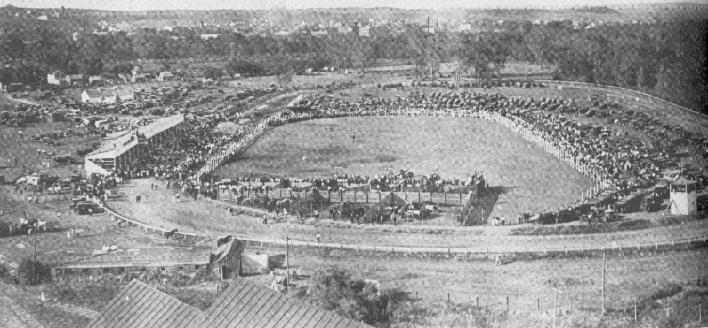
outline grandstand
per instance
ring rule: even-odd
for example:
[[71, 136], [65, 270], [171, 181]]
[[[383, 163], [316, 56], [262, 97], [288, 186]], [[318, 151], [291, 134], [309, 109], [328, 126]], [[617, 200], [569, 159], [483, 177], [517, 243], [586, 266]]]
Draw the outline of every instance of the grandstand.
[[164, 143], [165, 141], [174, 139], [181, 135], [184, 119], [183, 114], [178, 114], [172, 116], [158, 119], [147, 125], [136, 127], [131, 130], [108, 136], [103, 139], [100, 147], [87, 155], [84, 166], [87, 176], [91, 176], [94, 173], [105, 175], [126, 168], [135, 160], [143, 157], [150, 148]]

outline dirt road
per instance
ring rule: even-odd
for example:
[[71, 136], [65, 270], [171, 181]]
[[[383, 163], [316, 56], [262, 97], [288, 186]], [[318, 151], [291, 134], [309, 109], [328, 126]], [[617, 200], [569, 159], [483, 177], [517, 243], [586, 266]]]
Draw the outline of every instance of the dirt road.
[[[280, 243], [288, 236], [294, 245], [311, 246], [317, 244], [316, 235], [321, 237], [319, 246], [367, 250], [379, 250], [403, 252], [439, 252], [448, 250], [453, 253], [480, 253], [533, 252], [638, 247], [647, 248], [676, 243], [702, 241], [708, 238], [708, 221], [702, 220], [680, 224], [626, 232], [540, 236], [526, 236], [510, 235], [511, 226], [497, 227], [440, 227], [424, 233], [411, 233], [395, 232], [394, 227], [363, 225], [352, 228], [290, 223], [263, 224], [262, 219], [244, 214], [236, 215], [228, 213], [228, 204], [205, 200], [173, 200], [177, 190], [164, 189], [152, 190], [148, 187], [152, 180], [134, 180], [120, 188], [128, 197], [124, 200], [107, 204], [120, 213], [147, 224], [164, 229], [176, 229], [212, 238], [220, 235], [231, 234], [242, 239]], [[137, 203], [133, 201], [135, 195], [142, 195], [143, 201]]]

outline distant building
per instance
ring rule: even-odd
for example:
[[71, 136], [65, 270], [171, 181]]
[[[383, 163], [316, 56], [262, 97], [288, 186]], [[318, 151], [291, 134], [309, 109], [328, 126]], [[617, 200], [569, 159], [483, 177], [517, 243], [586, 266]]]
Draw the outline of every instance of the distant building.
[[73, 86], [79, 86], [83, 85], [84, 79], [83, 75], [81, 74], [72, 74], [66, 76], [65, 79], [68, 85]]
[[131, 77], [131, 82], [135, 83], [146, 82], [147, 80], [147, 76], [146, 74], [138, 73], [137, 74], [133, 74]]
[[48, 84], [57, 85], [64, 85], [68, 82], [66, 80], [66, 76], [63, 72], [55, 71], [57, 72], [52, 72], [47, 74], [47, 82]]
[[97, 85], [101, 86], [103, 85], [105, 81], [103, 78], [103, 77], [97, 75], [95, 76], [90, 76], [89, 79], [89, 84], [90, 86]]
[[159, 81], [170, 81], [174, 79], [174, 75], [172, 72], [166, 71], [164, 72], [160, 72], [156, 79]]
[[200, 34], [200, 38], [203, 40], [206, 40], [218, 38], [221, 35], [219, 34]]
[[85, 103], [98, 104], [114, 104], [119, 102], [123, 102], [130, 101], [134, 100], [134, 93], [131, 91], [120, 89], [102, 89], [84, 89], [81, 95], [81, 102]]
[[358, 35], [361, 36], [366, 36], [366, 37], [370, 36], [370, 27], [368, 24], [367, 26], [363, 26], [359, 27]]

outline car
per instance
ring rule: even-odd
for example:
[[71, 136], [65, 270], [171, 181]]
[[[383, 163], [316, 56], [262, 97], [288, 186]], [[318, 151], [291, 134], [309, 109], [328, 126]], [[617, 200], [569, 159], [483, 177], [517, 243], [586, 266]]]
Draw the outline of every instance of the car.
[[96, 204], [91, 202], [82, 201], [78, 202], [77, 202], [73, 208], [74, 212], [80, 215], [83, 215], [101, 213], [105, 211], [105, 210]]

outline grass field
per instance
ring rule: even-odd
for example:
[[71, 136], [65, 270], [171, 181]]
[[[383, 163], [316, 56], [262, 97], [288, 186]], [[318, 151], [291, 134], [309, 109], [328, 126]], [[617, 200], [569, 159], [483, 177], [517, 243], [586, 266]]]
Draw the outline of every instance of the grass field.
[[477, 171], [482, 172], [490, 185], [503, 187], [509, 192], [501, 195], [492, 215], [512, 215], [549, 209], [568, 205], [578, 199], [580, 194], [590, 186], [590, 181], [501, 126], [488, 121], [477, 119], [384, 117], [378, 118], [357, 118], [325, 119], [290, 124], [273, 129], [261, 138], [236, 161], [219, 168], [215, 173], [222, 176], [268, 175], [273, 176], [306, 177], [327, 176], [337, 173], [355, 174], [373, 176], [390, 170], [409, 169], [418, 174], [438, 173], [445, 178], [465, 178]]
[[[399, 328], [414, 325], [422, 327], [551, 327], [555, 296], [555, 287], [558, 287], [558, 310], [557, 327], [676, 327], [658, 324], [664, 313], [656, 309], [671, 306], [674, 296], [670, 291], [686, 290], [700, 296], [682, 305], [684, 313], [675, 313], [683, 323], [696, 323], [699, 303], [708, 297], [706, 290], [695, 286], [697, 279], [707, 279], [704, 260], [708, 254], [705, 249], [691, 251], [627, 257], [611, 256], [607, 258], [607, 306], [609, 314], [604, 325], [600, 324], [602, 276], [602, 258], [549, 258], [530, 261], [520, 261], [498, 266], [491, 262], [468, 262], [445, 259], [422, 259], [414, 257], [353, 257], [343, 254], [329, 254], [325, 256], [301, 255], [291, 250], [290, 263], [297, 272], [305, 274], [329, 268], [340, 268], [352, 272], [355, 277], [376, 280], [385, 288], [397, 287], [410, 293], [417, 301], [408, 307], [408, 314], [403, 316]], [[634, 323], [632, 309], [634, 302], [638, 302], [638, 316], [641, 324]], [[474, 310], [478, 298], [480, 306], [491, 312], [481, 315]], [[493, 317], [500, 315], [494, 323], [480, 324], [478, 320]], [[421, 317], [414, 316], [417, 311], [425, 315]], [[505, 310], [509, 297], [509, 313]]]

